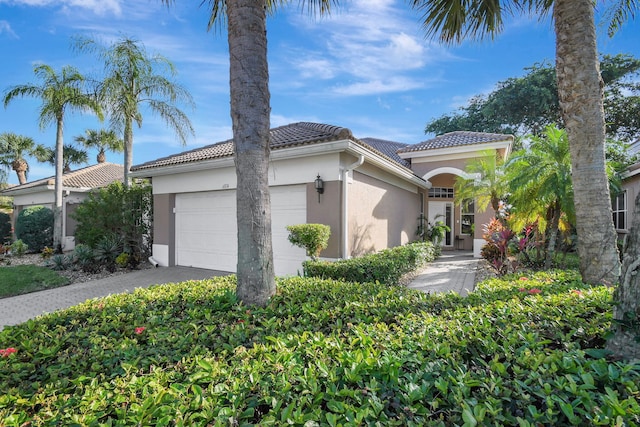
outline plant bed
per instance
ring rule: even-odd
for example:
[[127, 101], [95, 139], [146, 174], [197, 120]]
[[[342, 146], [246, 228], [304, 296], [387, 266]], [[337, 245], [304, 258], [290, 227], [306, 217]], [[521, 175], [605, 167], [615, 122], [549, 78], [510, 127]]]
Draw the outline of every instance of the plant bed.
[[95, 300], [0, 331], [0, 347], [6, 356], [0, 358], [0, 417], [6, 426], [35, 425], [212, 425], [330, 425], [440, 426], [459, 425], [636, 425], [640, 423], [640, 366], [605, 359], [602, 349], [611, 320], [611, 288], [584, 285], [575, 272], [555, 271], [490, 280], [478, 286], [478, 290], [465, 299], [453, 294], [433, 295], [381, 284], [359, 284], [309, 278], [291, 278], [278, 281], [278, 291], [266, 308], [250, 308], [238, 303], [234, 294], [234, 277], [159, 286]]

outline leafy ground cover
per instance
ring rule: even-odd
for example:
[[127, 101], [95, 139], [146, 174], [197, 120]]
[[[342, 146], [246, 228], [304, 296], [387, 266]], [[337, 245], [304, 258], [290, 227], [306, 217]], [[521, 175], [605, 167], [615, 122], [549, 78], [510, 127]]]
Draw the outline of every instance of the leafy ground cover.
[[0, 298], [12, 296], [63, 286], [69, 284], [69, 280], [48, 268], [34, 265], [20, 265], [18, 266], [0, 267]]
[[461, 425], [640, 425], [640, 366], [605, 359], [602, 349], [611, 318], [611, 288], [585, 286], [574, 272], [553, 271], [486, 281], [466, 299], [453, 294], [435, 296], [379, 284], [358, 284], [308, 278], [279, 279], [279, 292], [265, 309], [248, 309], [234, 299], [234, 277], [162, 286], [96, 300], [0, 331], [0, 419], [8, 426], [35, 425], [217, 425], [344, 425], [417, 425], [438, 426]]

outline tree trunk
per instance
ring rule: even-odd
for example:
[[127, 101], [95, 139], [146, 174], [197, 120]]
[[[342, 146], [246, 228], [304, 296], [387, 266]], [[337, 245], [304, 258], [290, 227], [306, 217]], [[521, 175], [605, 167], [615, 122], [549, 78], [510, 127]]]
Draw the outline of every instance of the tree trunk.
[[28, 163], [24, 159], [20, 158], [12, 161], [12, 167], [16, 174], [20, 185], [27, 183], [26, 173], [28, 169]]
[[99, 152], [96, 157], [97, 163], [104, 163], [106, 160], [106, 155], [104, 149], [101, 148]]
[[548, 240], [548, 244], [546, 249], [545, 258], [545, 269], [549, 269], [551, 268], [556, 248], [559, 225], [561, 215], [561, 211], [560, 206], [558, 201], [555, 201], [552, 205], [550, 218], [547, 218], [547, 226], [546, 233]]
[[130, 184], [130, 180], [129, 176], [132, 160], [133, 140], [132, 119], [128, 117], [125, 118], [124, 135], [124, 184], [127, 189]]
[[600, 76], [594, 19], [594, 3], [590, 0], [555, 0], [553, 9], [556, 37], [556, 65], [559, 98], [570, 148], [580, 267], [583, 282], [594, 284], [604, 283], [612, 285], [619, 281], [620, 265], [616, 243], [617, 237], [613, 224], [609, 189], [605, 166], [604, 144], [605, 140], [605, 129], [603, 103], [603, 84]]
[[63, 122], [62, 118], [58, 118], [57, 122], [55, 156], [55, 171], [54, 192], [55, 192], [53, 213], [54, 215], [53, 241], [53, 245], [56, 252], [61, 253], [62, 251], [63, 227], [62, 209], [63, 197], [63, 182], [62, 178], [63, 174], [63, 165], [64, 161], [63, 154]]
[[616, 356], [629, 361], [640, 361], [640, 343], [638, 339], [640, 335], [640, 217], [640, 193], [636, 198], [632, 226], [629, 235], [622, 265], [621, 282], [615, 292], [614, 299], [616, 303], [613, 314], [614, 321], [613, 325], [614, 337], [607, 342], [607, 349], [612, 351]]
[[228, 38], [230, 57], [230, 76], [231, 110], [237, 181], [237, 217], [238, 239], [237, 296], [244, 304], [265, 306], [275, 291], [271, 226], [271, 208], [268, 181], [270, 126], [270, 97], [268, 85], [267, 40], [266, 31], [266, 1], [248, 0], [227, 0]]

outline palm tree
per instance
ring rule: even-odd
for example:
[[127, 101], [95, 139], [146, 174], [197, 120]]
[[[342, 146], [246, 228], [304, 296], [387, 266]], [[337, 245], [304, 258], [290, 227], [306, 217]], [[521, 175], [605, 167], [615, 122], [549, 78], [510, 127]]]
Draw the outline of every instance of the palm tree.
[[542, 136], [532, 136], [530, 147], [514, 153], [506, 165], [511, 195], [509, 200], [517, 207], [519, 212], [542, 217], [546, 219], [545, 235], [547, 242], [547, 247], [545, 259], [545, 267], [550, 268], [555, 250], [562, 214], [566, 215], [570, 223], [574, 224], [575, 216], [569, 147], [566, 132], [551, 124], [545, 128]]
[[[237, 297], [246, 304], [265, 305], [275, 292], [275, 282], [273, 266], [270, 193], [268, 185], [270, 110], [269, 76], [267, 57], [266, 11], [275, 11], [275, 7], [289, 2], [285, 0], [209, 0], [210, 12], [209, 29], [226, 20], [230, 59], [230, 80], [231, 112], [237, 182], [237, 218], [238, 236]], [[328, 12], [332, 4], [337, 4], [337, 0], [307, 1], [310, 11]], [[174, 0], [161, 0], [166, 4], [171, 5]]]
[[39, 112], [39, 124], [41, 129], [52, 123], [56, 123], [54, 205], [54, 246], [57, 251], [61, 251], [61, 247], [63, 231], [62, 226], [62, 205], [63, 143], [64, 115], [69, 110], [94, 112], [101, 121], [103, 119], [102, 110], [95, 97], [83, 92], [85, 79], [74, 67], [68, 66], [63, 67], [60, 73], [56, 73], [53, 68], [44, 64], [34, 66], [34, 74], [42, 82], [38, 84], [25, 84], [12, 87], [5, 93], [4, 100], [5, 109], [11, 101], [18, 97], [39, 97], [42, 103]]
[[[76, 148], [75, 146], [68, 144], [64, 144], [63, 149], [63, 173], [67, 173], [71, 172], [71, 165], [88, 164], [88, 154], [86, 150]], [[55, 152], [51, 149], [47, 147], [44, 157], [41, 161], [45, 161], [51, 164], [51, 165], [55, 165]]]
[[[552, 12], [556, 37], [556, 70], [560, 105], [570, 148], [581, 277], [586, 283], [617, 283], [621, 271], [616, 243], [617, 237], [613, 224], [605, 162], [605, 124], [603, 102], [603, 86], [598, 62], [594, 12], [595, 3], [590, 0], [568, 0], [509, 2], [497, 0], [483, 0], [462, 5], [458, 0], [441, 1], [411, 0], [412, 6], [422, 13], [423, 24], [428, 35], [439, 35], [440, 40], [448, 43], [459, 42], [465, 37], [476, 38], [494, 36], [502, 30], [502, 11], [533, 11], [543, 15]], [[636, 270], [640, 263], [630, 265], [628, 281], [623, 270], [623, 281], [618, 293], [618, 306], [614, 311], [614, 318], [623, 323], [627, 312], [635, 313], [635, 325], [640, 319], [639, 279]], [[618, 326], [616, 337], [620, 341], [609, 347], [622, 357], [640, 358], [640, 343], [632, 339], [638, 333], [631, 331], [626, 336]], [[618, 29], [625, 19], [633, 16], [638, 2], [627, 0], [615, 0], [613, 7], [613, 19], [609, 28], [611, 33]], [[640, 254], [640, 239], [630, 239], [639, 246], [634, 249], [635, 255]]]
[[84, 136], [81, 135], [74, 138], [75, 142], [76, 142], [87, 148], [97, 148], [99, 151], [96, 158], [98, 163], [104, 163], [106, 160], [106, 156], [105, 151], [107, 150], [120, 153], [124, 151], [124, 144], [123, 140], [117, 137], [115, 131], [102, 129], [98, 131], [91, 129], [87, 129]]
[[174, 105], [178, 102], [184, 102], [193, 106], [193, 99], [187, 90], [163, 75], [167, 71], [172, 77], [175, 73], [174, 65], [162, 55], [149, 56], [141, 43], [128, 38], [124, 38], [106, 47], [98, 44], [92, 39], [77, 39], [76, 47], [81, 51], [94, 52], [104, 61], [106, 76], [99, 86], [100, 97], [110, 118], [111, 127], [115, 130], [123, 132], [124, 148], [124, 184], [129, 186], [129, 173], [133, 159], [133, 122], [142, 127], [143, 117], [139, 107], [145, 103], [152, 112], [160, 116], [175, 132], [181, 143], [185, 144], [189, 134], [193, 135], [194, 131], [190, 121], [185, 113]]
[[458, 177], [454, 185], [455, 203], [460, 204], [470, 200], [475, 200], [475, 205], [480, 212], [484, 211], [490, 205], [494, 211], [498, 216], [500, 200], [504, 200], [506, 194], [508, 193], [506, 177], [503, 170], [504, 162], [494, 150], [486, 150], [468, 163], [465, 169], [466, 177]]
[[20, 184], [25, 184], [27, 181], [27, 175], [29, 168], [28, 161], [24, 158], [27, 156], [35, 156], [38, 160], [42, 161], [46, 148], [40, 144], [36, 144], [32, 138], [12, 133], [2, 133], [0, 136], [0, 164], [8, 169], [10, 168], [15, 171]]
[[[521, 11], [533, 10], [543, 15], [552, 10], [556, 35], [556, 70], [559, 96], [563, 119], [567, 132], [571, 154], [576, 214], [576, 227], [579, 238], [578, 247], [581, 275], [586, 283], [616, 283], [621, 268], [616, 247], [617, 236], [613, 226], [609, 194], [604, 152], [605, 132], [602, 81], [599, 70], [594, 19], [594, 3], [588, 0], [568, 0], [515, 2], [485, 1], [472, 3], [473, 7], [465, 8], [455, 1], [434, 2], [423, 0], [412, 0], [412, 6], [421, 12], [425, 30], [430, 35], [437, 35], [444, 42], [459, 42], [465, 37], [478, 38], [496, 35], [502, 28], [502, 12], [506, 10]], [[636, 2], [627, 2], [628, 9], [633, 8]]]

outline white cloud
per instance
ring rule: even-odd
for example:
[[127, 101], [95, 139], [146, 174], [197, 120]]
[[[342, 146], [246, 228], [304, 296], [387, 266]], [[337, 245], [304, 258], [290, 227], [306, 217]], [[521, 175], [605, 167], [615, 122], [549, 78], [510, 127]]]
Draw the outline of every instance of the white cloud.
[[117, 15], [121, 13], [120, 0], [0, 0], [0, 3], [8, 3], [12, 5], [22, 5], [39, 7], [52, 6], [60, 6], [64, 12], [68, 12], [73, 8], [87, 9], [98, 15], [104, 15], [110, 13]]
[[19, 38], [15, 32], [13, 31], [9, 22], [5, 20], [0, 20], [0, 34], [6, 34], [13, 38]]
[[337, 95], [366, 95], [408, 91], [425, 86], [426, 66], [451, 57], [446, 51], [425, 41], [417, 20], [413, 15], [408, 14], [398, 0], [356, 0], [346, 4], [344, 8], [335, 12], [329, 17], [313, 21], [304, 16], [293, 19], [295, 25], [303, 27], [305, 32], [313, 33], [320, 47], [314, 51], [303, 51], [298, 47], [286, 46], [292, 67], [298, 72], [296, 83], [290, 83], [291, 86], [312, 85], [319, 80], [339, 79], [349, 81], [349, 84], [334, 84], [332, 94]]

